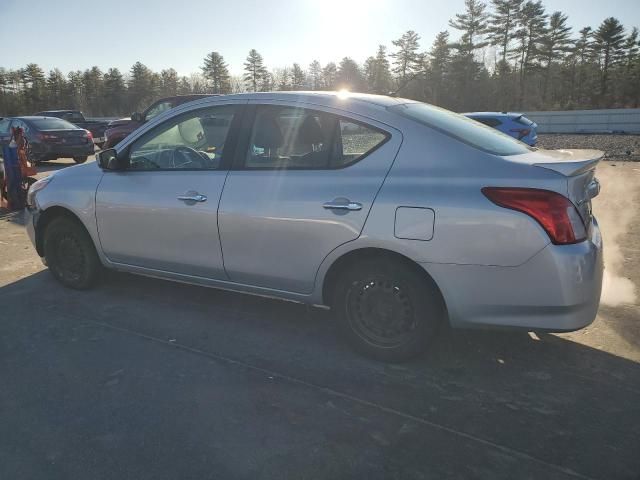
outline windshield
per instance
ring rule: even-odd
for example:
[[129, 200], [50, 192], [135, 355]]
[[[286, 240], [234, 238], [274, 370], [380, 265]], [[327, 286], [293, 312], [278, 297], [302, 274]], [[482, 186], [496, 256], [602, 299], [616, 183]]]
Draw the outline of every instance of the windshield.
[[515, 155], [527, 153], [533, 150], [525, 144], [499, 131], [464, 116], [445, 109], [422, 103], [410, 103], [389, 107], [389, 110], [428, 126], [474, 147], [489, 153], [502, 156]]
[[30, 121], [38, 130], [58, 130], [77, 129], [76, 126], [62, 119], [56, 118], [43, 118], [41, 119], [34, 119]]

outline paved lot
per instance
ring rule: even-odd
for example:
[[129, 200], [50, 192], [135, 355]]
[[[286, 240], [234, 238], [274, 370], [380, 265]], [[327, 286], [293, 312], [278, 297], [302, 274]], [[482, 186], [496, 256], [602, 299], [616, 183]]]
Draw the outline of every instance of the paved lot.
[[[384, 365], [356, 356], [337, 340], [331, 314], [299, 305], [119, 274], [107, 274], [100, 287], [89, 292], [68, 291], [55, 283], [36, 256], [17, 217], [6, 216], [0, 220], [0, 479], [108, 479], [351, 478], [622, 479], [640, 479], [640, 304], [603, 306], [595, 323], [587, 329], [567, 335], [530, 335], [526, 332], [444, 331], [438, 343], [424, 358], [406, 365]], [[640, 209], [635, 208], [629, 232], [620, 235], [623, 274], [640, 286]], [[640, 164], [606, 164], [600, 168], [605, 180], [602, 202], [617, 200], [606, 193], [625, 179], [640, 187]], [[601, 213], [603, 225], [619, 223], [616, 210]], [[640, 188], [634, 188], [635, 206], [640, 202]]]

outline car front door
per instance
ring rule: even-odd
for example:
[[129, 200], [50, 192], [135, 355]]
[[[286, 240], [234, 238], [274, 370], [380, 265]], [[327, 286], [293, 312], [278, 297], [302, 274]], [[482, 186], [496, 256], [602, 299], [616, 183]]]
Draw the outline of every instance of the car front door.
[[236, 132], [242, 109], [242, 104], [226, 104], [191, 110], [165, 120], [132, 142], [125, 152], [119, 152], [127, 165], [124, 170], [106, 171], [99, 185], [96, 196], [96, 214], [101, 247], [107, 258], [114, 263], [178, 274], [217, 279], [225, 278], [217, 225], [217, 210], [228, 168], [227, 160], [233, 153]]
[[322, 261], [333, 249], [359, 236], [377, 192], [393, 162], [401, 142], [400, 132], [372, 121], [344, 117], [329, 110], [300, 108], [297, 104], [283, 105], [278, 103], [252, 105], [251, 101], [246, 117], [253, 125], [244, 124], [248, 134], [242, 148], [238, 148], [234, 165], [227, 178], [219, 211], [219, 225], [226, 272], [233, 282], [307, 294], [312, 291], [317, 270]]

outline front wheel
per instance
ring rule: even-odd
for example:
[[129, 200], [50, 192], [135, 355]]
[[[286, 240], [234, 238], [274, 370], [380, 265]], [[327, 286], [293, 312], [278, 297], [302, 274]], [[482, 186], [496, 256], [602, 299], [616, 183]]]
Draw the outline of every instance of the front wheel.
[[88, 158], [88, 156], [79, 156], [77, 157], [73, 157], [73, 159], [76, 164], [80, 164], [86, 162], [86, 161]]
[[435, 336], [444, 316], [444, 311], [437, 289], [419, 272], [391, 258], [376, 259], [372, 258], [363, 260], [344, 271], [337, 283], [332, 307], [337, 312], [341, 333], [357, 351], [375, 359], [390, 362], [399, 362], [408, 360], [422, 353], [428, 344]]
[[59, 217], [52, 220], [46, 227], [44, 234], [44, 252], [48, 268], [57, 280], [67, 287], [75, 289], [87, 289], [93, 285], [100, 271], [101, 265], [92, 241], [85, 229], [75, 221], [64, 217]]

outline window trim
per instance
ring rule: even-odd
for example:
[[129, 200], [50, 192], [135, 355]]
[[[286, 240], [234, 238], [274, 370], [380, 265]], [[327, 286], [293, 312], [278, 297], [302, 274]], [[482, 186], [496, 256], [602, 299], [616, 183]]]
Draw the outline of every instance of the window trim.
[[[231, 171], [332, 171], [345, 169], [359, 163], [387, 143], [392, 137], [392, 133], [381, 128], [361, 120], [357, 120], [344, 115], [305, 106], [283, 104], [281, 103], [254, 103], [247, 105], [241, 130], [242, 138], [238, 143], [232, 164], [230, 168]], [[246, 167], [247, 152], [249, 148], [255, 122], [259, 108], [266, 108], [264, 107], [277, 108], [300, 108], [306, 110], [336, 117], [338, 121], [343, 120], [365, 127], [383, 134], [385, 138], [374, 147], [357, 159], [344, 165], [322, 168], [292, 167]], [[336, 141], [335, 134], [331, 141], [330, 149], [333, 150]]]
[[[118, 170], [119, 173], [138, 173], [161, 172], [228, 172], [237, 149], [239, 137], [240, 127], [245, 115], [246, 105], [238, 103], [225, 103], [204, 106], [200, 108], [192, 109], [173, 116], [154, 126], [131, 142], [123, 151], [118, 153], [118, 158], [122, 158], [125, 166], [122, 170]], [[179, 122], [182, 118], [195, 115], [202, 111], [214, 108], [229, 107], [229, 106], [236, 107], [236, 112], [231, 123], [225, 144], [225, 148], [220, 161], [220, 167], [216, 169], [186, 168], [177, 169], [173, 168], [163, 168], [143, 170], [133, 170], [129, 168], [130, 164], [130, 154], [133, 147], [140, 142], [147, 139], [155, 134], [159, 128], [163, 127], [168, 121], [175, 121]]]

